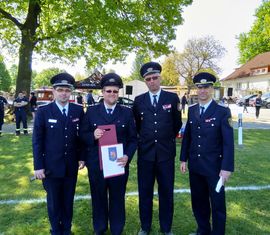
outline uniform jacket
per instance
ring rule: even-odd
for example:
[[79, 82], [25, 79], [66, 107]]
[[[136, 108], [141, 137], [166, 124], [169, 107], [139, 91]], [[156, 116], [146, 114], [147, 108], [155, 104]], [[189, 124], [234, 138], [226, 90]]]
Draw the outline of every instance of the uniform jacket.
[[141, 159], [148, 161], [153, 161], [157, 160], [158, 162], [165, 161], [169, 159], [174, 158], [176, 154], [176, 146], [175, 139], [182, 125], [181, 117], [181, 113], [179, 110], [179, 105], [180, 101], [177, 95], [173, 93], [161, 90], [160, 96], [158, 102], [156, 109], [152, 106], [149, 94], [149, 91], [135, 98], [133, 109], [136, 122], [137, 129], [139, 141], [138, 144], [138, 160]]
[[116, 132], [118, 143], [122, 143], [124, 152], [129, 158], [129, 162], [130, 162], [135, 152], [137, 147], [136, 130], [133, 114], [131, 109], [117, 104], [111, 116], [107, 114], [105, 107], [103, 103], [100, 103], [92, 106], [89, 106], [83, 120], [80, 132], [80, 136], [86, 147], [86, 163], [91, 165], [91, 162], [95, 162], [99, 161], [98, 140], [95, 140], [94, 136], [94, 132], [97, 127], [101, 125], [106, 125], [115, 124], [116, 128]]
[[220, 170], [233, 171], [234, 169], [234, 144], [233, 129], [230, 124], [231, 116], [230, 109], [221, 105], [219, 105], [213, 100], [200, 119], [199, 106], [198, 104], [189, 107], [187, 124], [186, 125], [181, 150], [180, 160], [185, 162], [189, 160], [189, 170], [204, 175], [210, 175], [219, 174]]
[[[27, 105], [20, 107], [14, 107], [15, 111], [15, 113], [20, 112], [24, 112], [22, 113], [26, 112], [26, 109]], [[14, 102], [19, 103], [21, 103], [23, 101], [28, 103], [28, 99], [25, 97], [21, 98], [17, 97], [14, 101]]]
[[7, 102], [6, 98], [5, 98], [2, 96], [0, 96], [0, 112], [3, 112], [4, 110], [4, 105], [8, 103]]
[[79, 130], [81, 121], [83, 117], [83, 109], [81, 106], [71, 103], [69, 105], [68, 113], [66, 123], [64, 120], [62, 113], [54, 102], [53, 102], [38, 109], [34, 123], [33, 137], [32, 141], [33, 145], [34, 167], [35, 170], [41, 169], [45, 169], [49, 177], [63, 177], [66, 175], [76, 175], [78, 170], [78, 161], [81, 160], [80, 151]]

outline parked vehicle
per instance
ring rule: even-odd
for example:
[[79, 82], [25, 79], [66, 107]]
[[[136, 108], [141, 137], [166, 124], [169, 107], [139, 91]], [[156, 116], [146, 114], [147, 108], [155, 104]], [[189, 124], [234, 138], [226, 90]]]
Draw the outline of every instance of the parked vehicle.
[[262, 101], [263, 102], [262, 106], [263, 104], [263, 107], [267, 107], [265, 108], [270, 109], [270, 97], [267, 98]]
[[[37, 99], [37, 104], [38, 106], [42, 106], [48, 104], [54, 100], [53, 94], [52, 90], [54, 90], [51, 88], [40, 88], [42, 89], [37, 89], [33, 91], [35, 92]], [[86, 93], [78, 90], [73, 90], [71, 95], [69, 101], [73, 103], [76, 103], [76, 97], [79, 93], [83, 96], [85, 96]]]
[[[124, 97], [119, 97], [117, 103], [123, 105], [130, 107], [134, 107], [133, 106], [134, 101], [128, 98]], [[103, 102], [103, 97], [101, 96], [99, 97], [98, 98], [98, 102]]]
[[242, 106], [246, 103], [249, 107], [250, 106], [250, 102], [249, 104], [250, 99], [255, 98], [256, 98], [257, 95], [255, 94], [250, 94], [252, 95], [248, 95], [241, 98], [236, 101], [236, 104], [240, 105], [238, 106]]
[[[270, 99], [270, 92], [263, 94], [261, 98], [263, 102], [263, 106], [265, 106], [264, 103], [264, 101], [268, 99], [269, 97]], [[256, 95], [255, 97], [250, 99], [249, 102], [249, 106], [255, 106], [256, 97], [257, 97]]]

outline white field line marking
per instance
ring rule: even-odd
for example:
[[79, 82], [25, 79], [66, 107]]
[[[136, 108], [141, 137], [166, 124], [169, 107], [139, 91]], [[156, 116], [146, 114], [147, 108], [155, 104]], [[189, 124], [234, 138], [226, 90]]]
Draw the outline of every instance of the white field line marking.
[[[46, 203], [46, 199], [45, 198], [42, 198], [38, 199], [25, 199], [15, 200], [17, 199], [11, 200], [0, 200], [0, 205], [4, 205], [21, 204], [27, 204], [42, 203]], [[265, 190], [270, 189], [270, 185], [263, 186], [259, 186], [252, 185], [248, 186], [230, 187], [226, 187], [226, 191], [254, 191]], [[82, 200], [91, 199], [91, 196], [89, 195], [76, 195], [74, 199], [75, 201]], [[190, 189], [175, 189], [174, 192], [176, 194], [181, 193], [190, 193]], [[138, 192], [129, 192], [125, 194], [127, 195], [125, 196], [138, 196]], [[154, 191], [154, 195], [156, 195], [159, 193], [155, 192]]]

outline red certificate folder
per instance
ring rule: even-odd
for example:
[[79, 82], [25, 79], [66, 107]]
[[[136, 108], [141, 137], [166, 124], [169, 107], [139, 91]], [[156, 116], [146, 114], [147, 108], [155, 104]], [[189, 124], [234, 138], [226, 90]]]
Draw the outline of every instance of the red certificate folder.
[[115, 125], [102, 125], [97, 127], [97, 128], [103, 130], [104, 132], [102, 137], [98, 140], [99, 144], [99, 152], [100, 168], [102, 171], [102, 163], [101, 150], [101, 146], [110, 145], [118, 144], [117, 138]]

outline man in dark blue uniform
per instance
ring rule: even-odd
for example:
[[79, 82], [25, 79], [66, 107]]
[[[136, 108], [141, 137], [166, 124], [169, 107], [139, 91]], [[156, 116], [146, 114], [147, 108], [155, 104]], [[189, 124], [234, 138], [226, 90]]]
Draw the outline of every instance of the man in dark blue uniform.
[[40, 107], [37, 112], [34, 123], [33, 138], [33, 149], [35, 177], [42, 180], [44, 188], [47, 193], [47, 204], [48, 214], [51, 226], [51, 234], [56, 235], [71, 235], [71, 226], [73, 211], [73, 202], [78, 170], [84, 168], [84, 162], [80, 157], [80, 149], [79, 132], [80, 124], [84, 114], [82, 106], [77, 105], [69, 102], [69, 100], [75, 80], [72, 76], [66, 73], [61, 73], [52, 77], [51, 82], [53, 86], [53, 92], [55, 101], [47, 105]]
[[173, 202], [174, 174], [176, 147], [175, 139], [182, 125], [179, 98], [176, 94], [164, 91], [160, 87], [161, 78], [160, 74], [162, 68], [158, 63], [150, 62], [143, 65], [140, 71], [141, 75], [144, 79], [149, 91], [135, 98], [133, 110], [135, 117], [139, 139], [138, 146], [138, 173], [139, 204], [141, 227], [139, 235], [149, 234], [152, 222], [153, 196], [153, 192], [155, 180], [157, 180], [158, 185], [159, 205], [159, 219], [161, 232], [165, 234], [172, 234], [171, 230], [173, 215]]
[[[195, 218], [198, 226], [196, 234], [201, 235], [221, 235], [225, 234], [226, 215], [225, 196], [224, 186], [219, 190], [217, 186], [219, 181], [223, 185], [228, 180], [231, 173], [234, 169], [234, 144], [233, 129], [231, 123], [231, 116], [230, 109], [218, 104], [212, 99], [213, 90], [213, 85], [216, 79], [212, 74], [203, 72], [196, 75], [193, 79], [193, 81], [197, 87], [198, 99], [199, 103], [190, 107], [188, 113], [188, 118], [183, 138], [180, 158], [181, 164], [180, 169], [182, 173], [186, 172], [186, 163], [188, 160], [192, 207]], [[212, 212], [212, 227], [210, 223], [210, 216]]]
[[0, 138], [2, 135], [2, 126], [4, 123], [4, 108], [6, 104], [7, 106], [7, 101], [5, 97], [4, 98], [0, 92]]
[[[108, 227], [108, 220], [110, 224], [110, 230], [112, 235], [121, 235], [125, 224], [125, 196], [126, 188], [129, 172], [129, 164], [137, 148], [137, 138], [134, 117], [131, 109], [117, 104], [119, 89], [123, 87], [121, 78], [116, 73], [110, 73], [103, 76], [101, 80], [102, 93], [104, 98], [104, 101], [95, 105], [89, 106], [86, 114], [83, 120], [82, 127], [80, 133], [81, 137], [87, 148], [86, 155], [86, 165], [88, 169], [88, 175], [90, 184], [92, 201], [93, 221], [94, 232], [98, 235], [104, 234]], [[125, 167], [125, 173], [126, 174], [104, 179], [103, 172], [100, 168], [99, 153], [99, 147], [98, 140], [102, 138], [104, 131], [97, 126], [104, 125], [111, 125], [114, 124], [116, 128], [116, 134], [118, 142], [123, 144], [123, 149], [124, 155], [117, 159], [118, 163], [123, 167]]]
[[28, 101], [27, 97], [24, 96], [23, 92], [19, 92], [18, 95], [19, 96], [15, 99], [13, 104], [15, 109], [14, 114], [15, 112], [16, 126], [16, 134], [17, 136], [20, 135], [20, 124], [22, 121], [23, 125], [23, 131], [26, 136], [28, 134], [27, 119], [27, 112], [26, 108], [28, 103]]

